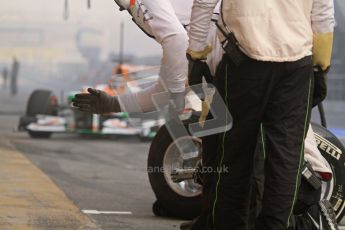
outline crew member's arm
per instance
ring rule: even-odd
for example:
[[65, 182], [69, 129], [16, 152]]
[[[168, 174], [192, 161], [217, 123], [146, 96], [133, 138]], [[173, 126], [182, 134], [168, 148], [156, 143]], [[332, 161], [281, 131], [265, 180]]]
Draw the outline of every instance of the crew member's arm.
[[[126, 111], [131, 112], [148, 112], [156, 109], [152, 100], [152, 94], [164, 91], [168, 91], [173, 94], [184, 94], [185, 90], [185, 85], [187, 77], [187, 61], [185, 57], [185, 53], [188, 46], [188, 37], [187, 33], [178, 19], [172, 6], [169, 0], [141, 0], [147, 9], [151, 19], [147, 22], [156, 41], [161, 44], [163, 52], [163, 57], [161, 61], [160, 74], [160, 78], [158, 83], [151, 87], [143, 90], [134, 94], [127, 94], [120, 96], [120, 102]], [[184, 97], [176, 97], [179, 98], [184, 100]], [[133, 102], [129, 104], [130, 100]]]
[[190, 27], [189, 36], [190, 41], [189, 42], [189, 47], [187, 53], [191, 59], [196, 60], [200, 60], [205, 59], [208, 54], [212, 49], [210, 45], [207, 42], [208, 30], [209, 32], [212, 15], [217, 4], [220, 0], [195, 0], [193, 5], [192, 12]]
[[82, 111], [87, 112], [98, 114], [102, 114], [122, 112], [133, 112], [154, 111], [154, 105], [151, 99], [153, 94], [159, 93], [165, 90], [159, 82], [136, 93], [129, 93], [118, 96], [110, 96], [104, 91], [91, 88], [88, 89], [88, 93], [83, 93], [77, 94], [73, 100], [73, 106], [78, 109]]
[[334, 4], [333, 0], [314, 0], [313, 2], [312, 15], [311, 19], [314, 36], [313, 47], [313, 62], [314, 66], [318, 66], [324, 71], [330, 68], [331, 60], [331, 56], [333, 44], [333, 35], [335, 22], [334, 13]]
[[[148, 28], [150, 32], [157, 42], [161, 44], [163, 52], [163, 57], [161, 61], [160, 73], [160, 77], [158, 82], [152, 86], [135, 93], [128, 93], [112, 99], [121, 105], [121, 109], [119, 106], [113, 107], [111, 112], [118, 112], [122, 111], [129, 112], [147, 112], [154, 111], [155, 107], [152, 99], [152, 95], [160, 92], [169, 91], [173, 100], [178, 100], [177, 104], [180, 104], [183, 108], [185, 85], [187, 77], [187, 61], [185, 57], [185, 52], [188, 45], [188, 36], [182, 25], [179, 21], [169, 0], [141, 0], [145, 7], [146, 19], [140, 23], [144, 25], [143, 29]], [[77, 101], [76, 105], [88, 107], [88, 101], [84, 99], [81, 101]], [[127, 2], [117, 1], [119, 5], [126, 9], [129, 5], [123, 4]], [[140, 45], [140, 41], [138, 41], [138, 45]], [[91, 98], [95, 101], [94, 97]]]
[[333, 0], [314, 0], [313, 3], [311, 18], [313, 33], [314, 33], [313, 44], [313, 54], [314, 76], [314, 85], [313, 106], [315, 106], [322, 102], [327, 96], [327, 92], [326, 75], [330, 67], [331, 63], [331, 58], [333, 42], [333, 34], [335, 22], [334, 15], [334, 4]]
[[155, 106], [152, 100], [152, 95], [165, 91], [164, 88], [160, 82], [157, 82], [153, 84], [153, 85], [134, 93], [128, 93], [118, 96], [119, 102], [121, 106], [121, 110], [123, 111], [130, 112], [148, 112], [153, 111], [155, 110]]
[[178, 19], [172, 6], [169, 0], [142, 0], [151, 15], [152, 19], [147, 22], [150, 26], [157, 42], [161, 44], [163, 52], [163, 57], [161, 61], [160, 78], [161, 76], [163, 82], [169, 91], [173, 93], [179, 93], [184, 92], [187, 75], [187, 61], [185, 57], [185, 51], [188, 45], [188, 37], [187, 33]]

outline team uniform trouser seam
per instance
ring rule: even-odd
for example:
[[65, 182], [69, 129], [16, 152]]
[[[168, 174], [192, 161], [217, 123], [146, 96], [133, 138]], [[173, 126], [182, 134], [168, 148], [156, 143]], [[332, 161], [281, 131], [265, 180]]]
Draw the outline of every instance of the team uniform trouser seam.
[[264, 135], [264, 130], [262, 122], [260, 126], [261, 139], [262, 143], [262, 147], [263, 151], [264, 159], [266, 158], [266, 149]]
[[298, 170], [295, 182], [295, 188], [293, 200], [291, 208], [289, 214], [286, 227], [289, 228], [290, 226], [290, 220], [293, 213], [293, 209], [296, 202], [297, 195], [299, 188], [300, 184], [300, 180], [301, 168], [302, 159], [304, 159], [304, 148], [305, 136], [306, 138], [308, 124], [307, 123], [310, 111], [310, 102], [311, 90], [312, 86], [311, 85], [312, 81], [311, 77], [309, 77], [308, 92], [307, 99], [306, 116], [305, 114], [304, 126], [303, 135], [300, 153], [299, 163]]
[[[220, 183], [221, 177], [221, 173], [220, 168], [218, 172], [218, 177], [216, 185], [215, 197], [212, 210], [212, 217], [213, 229], [215, 230], [216, 228], [216, 223], [215, 219], [216, 211], [215, 212], [218, 196], [218, 188]], [[225, 103], [228, 109], [228, 106], [228, 84], [228, 64], [226, 64], [225, 69], [225, 99]], [[222, 138], [222, 155], [221, 157], [219, 166], [221, 167], [224, 159], [225, 151], [225, 143], [226, 131], [225, 131]], [[228, 118], [226, 113], [225, 123], [226, 122], [225, 124], [227, 124], [227, 120]]]

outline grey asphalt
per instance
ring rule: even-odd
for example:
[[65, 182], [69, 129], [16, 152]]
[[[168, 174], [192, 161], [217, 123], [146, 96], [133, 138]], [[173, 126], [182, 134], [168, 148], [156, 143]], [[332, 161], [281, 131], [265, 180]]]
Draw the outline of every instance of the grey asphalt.
[[151, 189], [146, 172], [146, 161], [150, 143], [146, 142], [141, 142], [135, 137], [121, 137], [117, 139], [95, 138], [82, 138], [77, 135], [55, 134], [48, 140], [38, 140], [32, 139], [25, 133], [12, 132], [18, 122], [19, 114], [23, 112], [25, 107], [25, 100], [19, 97], [11, 99], [4, 95], [0, 95], [0, 132], [0, 137], [8, 140], [17, 150], [23, 154], [55, 182], [58, 187], [71, 199], [80, 210], [91, 210], [125, 212], [131, 212], [131, 215], [109, 214], [89, 215], [102, 230], [177, 230], [182, 221], [155, 217], [151, 210], [155, 197]]
[[[150, 143], [141, 142], [135, 137], [122, 137], [117, 139], [95, 138], [83, 138], [77, 135], [57, 134], [47, 140], [30, 139], [26, 133], [13, 132], [19, 118], [19, 114], [23, 113], [25, 106], [25, 96], [11, 99], [1, 93], [0, 102], [0, 136], [7, 139], [16, 149], [22, 153], [55, 182], [75, 204], [81, 210], [91, 210], [125, 212], [131, 212], [131, 215], [109, 214], [89, 215], [101, 229], [122, 230], [174, 230], [179, 228], [181, 220], [168, 219], [156, 217], [152, 213], [151, 208], [155, 198], [149, 183], [146, 171], [146, 161]], [[338, 123], [343, 121], [335, 121]]]

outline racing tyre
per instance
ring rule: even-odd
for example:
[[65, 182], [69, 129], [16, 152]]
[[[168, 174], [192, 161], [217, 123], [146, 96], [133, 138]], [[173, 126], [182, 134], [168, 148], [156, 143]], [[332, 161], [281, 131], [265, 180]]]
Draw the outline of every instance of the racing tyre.
[[[56, 98], [52, 93], [51, 91], [47, 90], [35, 90], [30, 96], [27, 105], [26, 113], [24, 121], [25, 120], [31, 120], [27, 118], [29, 118], [34, 119], [37, 115], [41, 114], [42, 115], [49, 115], [56, 116], [57, 114], [57, 102]], [[52, 134], [51, 132], [46, 132], [32, 131], [28, 131], [30, 137], [35, 138], [42, 138], [40, 139], [50, 138]], [[22, 126], [25, 126], [29, 124], [27, 124], [22, 124]]]
[[30, 96], [27, 104], [26, 115], [26, 116], [30, 117], [34, 117], [39, 114], [48, 115], [57, 115], [57, 107], [56, 98], [52, 93], [51, 91], [47, 90], [35, 90]]
[[[171, 137], [166, 127], [167, 126], [162, 126], [153, 140], [149, 151], [148, 162], [148, 174], [150, 183], [157, 199], [152, 208], [155, 215], [172, 217], [189, 220], [194, 218], [199, 215], [201, 208], [201, 186], [196, 183], [192, 180], [190, 180], [178, 183], [174, 183], [171, 178], [170, 175], [173, 170], [177, 168], [183, 168], [181, 161], [181, 155], [176, 146], [176, 140], [174, 143]], [[188, 136], [177, 139], [182, 145], [187, 139], [191, 139], [195, 143], [200, 144], [201, 140]]]
[[152, 206], [152, 210], [155, 215], [161, 217], [166, 217], [170, 216], [169, 214], [164, 207], [164, 205], [163, 207], [157, 199], [153, 204]]
[[333, 179], [325, 184], [322, 194], [323, 199], [328, 199], [333, 206], [336, 216], [338, 223], [342, 219], [345, 213], [345, 158], [344, 160], [345, 149], [343, 145], [337, 138], [337, 137], [325, 128], [317, 124], [312, 124], [318, 148], [332, 170], [333, 172]]
[[32, 131], [28, 131], [29, 135], [31, 138], [40, 139], [47, 139], [51, 137], [52, 133], [50, 132], [40, 132]]
[[[173, 142], [167, 129], [164, 125], [158, 132], [151, 145], [148, 158], [148, 170], [149, 180], [157, 199], [153, 206], [153, 212], [158, 216], [164, 216], [175, 217], [183, 219], [192, 219], [198, 216], [201, 210], [201, 187], [193, 181], [182, 182], [176, 184], [172, 182], [170, 175], [171, 171], [175, 168], [183, 168], [179, 161], [180, 154], [177, 152], [175, 141], [184, 141], [182, 137]], [[345, 213], [345, 160], [343, 155], [345, 149], [341, 142], [329, 131], [320, 125], [312, 124], [319, 149], [326, 160], [334, 175], [332, 180], [326, 183], [322, 192], [322, 198], [331, 201], [339, 223]], [[189, 136], [185, 139], [202, 142], [198, 139]]]

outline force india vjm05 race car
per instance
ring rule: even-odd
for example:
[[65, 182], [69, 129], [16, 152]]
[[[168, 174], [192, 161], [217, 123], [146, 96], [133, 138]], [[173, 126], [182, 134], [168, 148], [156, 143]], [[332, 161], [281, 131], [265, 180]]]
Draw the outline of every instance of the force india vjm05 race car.
[[35, 90], [29, 98], [25, 115], [20, 118], [18, 130], [21, 131], [27, 131], [31, 138], [48, 138], [54, 133], [71, 133], [88, 134], [111, 135], [136, 135], [142, 140], [148, 140], [154, 137], [158, 129], [165, 121], [157, 117], [159, 116], [154, 114], [146, 115], [141, 114], [137, 116], [132, 114], [130, 119], [128, 114], [123, 112], [105, 115], [98, 115], [86, 113], [71, 108], [70, 104], [75, 95], [80, 92], [70, 92], [67, 99], [68, 103], [64, 105], [58, 103], [57, 97], [49, 90]]
[[[164, 119], [160, 118], [158, 113], [141, 114], [130, 114], [123, 112], [104, 115], [98, 115], [82, 112], [72, 108], [71, 103], [75, 95], [81, 91], [70, 92], [67, 97], [67, 103], [59, 104], [56, 96], [49, 90], [35, 90], [28, 99], [26, 111], [25, 115], [20, 118], [18, 131], [27, 131], [32, 138], [48, 138], [54, 133], [72, 133], [87, 134], [110, 135], [136, 135], [142, 140], [149, 140], [154, 137], [159, 127], [164, 124]], [[96, 88], [104, 91], [111, 95], [117, 95], [125, 92], [123, 83], [117, 84], [116, 81], [109, 84], [97, 85]], [[154, 77], [145, 78], [148, 82], [141, 84], [148, 84], [156, 79]], [[116, 87], [112, 87], [115, 83]]]

